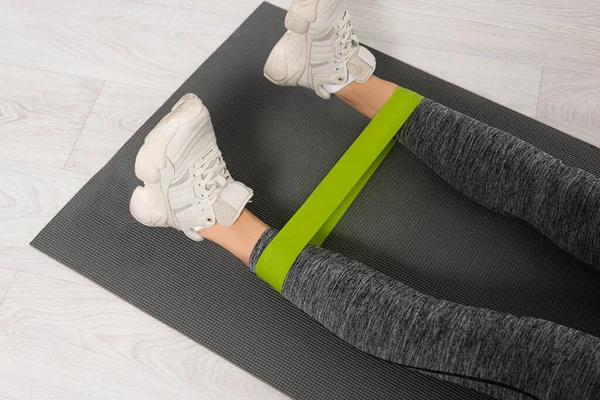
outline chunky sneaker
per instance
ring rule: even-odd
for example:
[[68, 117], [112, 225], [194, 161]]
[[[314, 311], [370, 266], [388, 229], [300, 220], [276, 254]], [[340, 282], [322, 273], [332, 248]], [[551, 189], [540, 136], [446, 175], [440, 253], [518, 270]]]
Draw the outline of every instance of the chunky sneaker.
[[339, 85], [348, 82], [350, 72], [357, 82], [364, 83], [372, 76], [376, 63], [375, 58], [370, 51], [361, 46], [350, 21], [350, 16], [346, 8], [347, 0], [294, 0], [286, 17], [287, 32], [273, 49], [265, 65], [264, 74], [267, 79], [280, 86], [300, 86], [312, 89], [321, 97], [327, 99], [332, 97], [323, 85]]
[[237, 219], [253, 195], [252, 190], [232, 179], [218, 147], [209, 112], [200, 99], [192, 94], [187, 94], [173, 107], [172, 112], [165, 116], [149, 134], [137, 156], [135, 170], [137, 177], [146, 184], [135, 189], [130, 204], [130, 210], [135, 219], [145, 225], [153, 227], [172, 227], [182, 231], [193, 240], [200, 241], [204, 239], [197, 231], [218, 223], [224, 226], [231, 226]]

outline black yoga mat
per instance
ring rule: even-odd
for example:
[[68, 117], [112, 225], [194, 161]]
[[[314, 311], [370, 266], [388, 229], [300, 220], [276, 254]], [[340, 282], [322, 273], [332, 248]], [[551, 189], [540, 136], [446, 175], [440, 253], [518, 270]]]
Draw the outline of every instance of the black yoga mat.
[[[134, 158], [146, 135], [183, 94], [193, 92], [202, 98], [211, 111], [220, 146], [233, 176], [257, 192], [250, 209], [270, 225], [280, 229], [369, 122], [337, 99], [325, 102], [307, 89], [275, 87], [262, 77], [262, 68], [270, 50], [284, 32], [283, 10], [264, 3], [173, 95], [31, 243], [35, 247], [296, 399], [481, 399], [485, 396], [367, 355], [342, 342], [270, 289], [233, 257], [209, 242], [194, 243], [178, 231], [147, 228], [135, 222], [128, 212], [129, 197], [139, 183], [134, 174]], [[397, 144], [324, 246], [364, 262], [429, 294], [466, 304], [544, 318], [600, 336], [600, 272], [566, 254], [525, 223], [491, 213], [453, 190], [403, 147]], [[505, 129], [571, 164], [600, 175], [600, 150], [560, 132], [418, 70], [375, 50], [378, 61], [377, 74], [494, 126]]]

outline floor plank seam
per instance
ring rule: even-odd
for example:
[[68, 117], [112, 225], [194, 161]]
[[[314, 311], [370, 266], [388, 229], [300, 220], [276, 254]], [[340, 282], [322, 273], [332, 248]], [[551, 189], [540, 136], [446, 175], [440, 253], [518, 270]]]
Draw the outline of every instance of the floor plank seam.
[[[65, 171], [81, 176], [81, 178], [88, 180], [94, 175], [90, 173], [86, 173], [74, 170], [66, 169], [57, 166], [53, 166], [45, 164], [41, 164], [34, 162], [20, 159], [16, 159], [4, 157], [0, 157], [0, 162], [4, 161], [17, 163], [21, 163], [33, 166], [42, 168], [55, 170], [60, 171]], [[21, 171], [17, 169], [10, 169], [10, 171], [17, 172]], [[9, 169], [5, 167], [0, 166], [1, 169]]]
[[[67, 72], [63, 72], [58, 70], [40, 68], [31, 66], [0, 62], [0, 67], [4, 66], [8, 67], [28, 69], [52, 74], [57, 74], [65, 76], [89, 80], [102, 81], [106, 83], [113, 83], [132, 86], [145, 89], [160, 90], [171, 93], [177, 89], [185, 80], [189, 75], [182, 74], [181, 82], [169, 88], [161, 87], [150, 85], [142, 85], [138, 83], [133, 83], [121, 80], [117, 80], [103, 77], [85, 75]], [[203, 61], [199, 63], [202, 64]]]
[[[446, 49], [442, 49], [430, 46], [422, 46], [414, 44], [409, 44], [397, 42], [393, 42], [389, 40], [382, 40], [372, 39], [375, 41], [383, 43], [389, 43], [396, 46], [403, 45], [424, 50], [449, 54], [461, 56], [470, 57], [493, 61], [509, 63], [510, 64], [541, 68], [552, 68], [578, 73], [593, 75], [599, 75], [592, 72], [571, 68], [557, 68], [552, 65], [522, 61], [507, 60], [506, 57], [488, 55], [484, 56], [465, 52], [459, 52]], [[401, 57], [394, 55], [394, 58], [401, 60], [403, 59]], [[368, 43], [369, 39], [366, 40]]]
[[12, 278], [9, 284], [5, 294], [0, 300], [0, 309], [1, 309], [4, 303], [4, 301], [8, 295], [12, 286], [13, 283], [16, 278], [18, 271], [15, 271], [15, 273]]
[[81, 135], [85, 128], [92, 113], [101, 94], [104, 88], [107, 80], [103, 80], [102, 85], [99, 90], [97, 95], [92, 105], [84, 123], [74, 143], [70, 152], [63, 165], [62, 169], [65, 170], [69, 160], [74, 150]]
[[[100, 286], [91, 281], [86, 282], [82, 281], [71, 280], [69, 279], [56, 276], [51, 276], [29, 271], [14, 270], [15, 272], [15, 278], [17, 273], [28, 275], [54, 280], [75, 284], [79, 284], [84, 285], [90, 287], [98, 287]], [[62, 267], [70, 271], [74, 271], [72, 269], [61, 264], [61, 268]], [[87, 276], [83, 278], [88, 279]]]
[[537, 120], [539, 120], [540, 115], [540, 105], [541, 91], [543, 83], [544, 75], [546, 68], [547, 67], [543, 67], [541, 76], [540, 81], [536, 106], [536, 113], [534, 118]]
[[26, 69], [43, 72], [53, 74], [63, 75], [64, 76], [77, 78], [90, 80], [103, 81], [103, 78], [95, 77], [84, 75], [77, 74], [55, 70], [41, 68], [32, 66], [16, 64], [12, 63], [0, 62], [0, 67], [4, 66], [9, 67]]

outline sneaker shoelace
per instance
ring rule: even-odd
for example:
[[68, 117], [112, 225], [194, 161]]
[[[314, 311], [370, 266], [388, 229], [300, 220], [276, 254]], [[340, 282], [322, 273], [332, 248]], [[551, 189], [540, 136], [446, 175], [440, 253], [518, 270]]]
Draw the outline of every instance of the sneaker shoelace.
[[[226, 168], [226, 165], [219, 150], [215, 148], [211, 148], [207, 153], [198, 158], [192, 168], [195, 180], [195, 184], [204, 190], [197, 200], [198, 204], [207, 203], [209, 207], [213, 205], [221, 191], [220, 189], [226, 186], [229, 173]], [[205, 212], [206, 208], [201, 211]]]
[[341, 24], [337, 26], [339, 30], [337, 35], [340, 41], [340, 45], [344, 47], [339, 54], [336, 54], [336, 58], [340, 60], [338, 61], [342, 64], [346, 63], [353, 54], [353, 50], [359, 45], [358, 38], [355, 33], [352, 25], [348, 11], [345, 11], [342, 17]]

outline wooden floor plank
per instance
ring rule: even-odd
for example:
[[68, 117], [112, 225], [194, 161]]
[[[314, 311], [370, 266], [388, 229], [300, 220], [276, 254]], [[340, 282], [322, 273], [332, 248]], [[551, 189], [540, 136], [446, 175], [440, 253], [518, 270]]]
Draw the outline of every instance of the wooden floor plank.
[[285, 397], [255, 378], [173, 330], [98, 287], [22, 273], [18, 273], [0, 309], [0, 372], [1, 379], [0, 396], [18, 399], [82, 399], [91, 400], [120, 399], [124, 400], [137, 399], [151, 400], [158, 399], [284, 399]]
[[545, 68], [541, 88], [537, 118], [541, 121], [600, 148], [600, 75], [593, 75], [549, 68]]
[[0, 35], [11, 40], [0, 40], [0, 51], [3, 63], [30, 67], [88, 77], [173, 91], [238, 27], [254, 8], [248, 4], [259, 5], [260, 1], [238, 0], [238, 5], [234, 6], [229, 2], [201, 1], [205, 6], [199, 11], [149, 4], [134, 0], [104, 0], [94, 1], [64, 0], [47, 2], [34, 0], [3, 0], [2, 10], [5, 17], [0, 17]]
[[0, 307], [12, 283], [16, 273], [15, 271], [6, 269], [0, 268]]
[[172, 93], [155, 89], [138, 87], [114, 82], [106, 82], [92, 110], [84, 128], [70, 156], [65, 168], [70, 170], [87, 173], [94, 173], [107, 163], [118, 150], [158, 108], [162, 105]]
[[416, 67], [498, 103], [535, 119], [537, 107], [539, 90], [542, 74], [542, 68], [540, 67], [486, 58], [451, 53], [401, 45], [393, 45], [392, 50], [393, 56]]
[[0, 157], [58, 167], [63, 166], [89, 114], [103, 82], [99, 80], [79, 77], [33, 69], [0, 64]]
[[0, 268], [9, 269], [15, 271], [26, 271], [37, 274], [82, 282], [89, 281], [29, 246], [29, 243], [33, 238], [86, 182], [90, 176], [76, 173], [58, 168], [45, 167], [31, 163], [0, 159]]
[[439, 0], [426, 0], [417, 2], [410, 0], [379, 1], [375, 0], [349, 1], [349, 7], [353, 16], [353, 24], [359, 37], [443, 51], [545, 67], [553, 67], [600, 74], [600, 2], [585, 0], [566, 1], [562, 0], [501, 1], [459, 0], [450, 2]]

